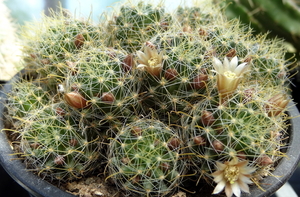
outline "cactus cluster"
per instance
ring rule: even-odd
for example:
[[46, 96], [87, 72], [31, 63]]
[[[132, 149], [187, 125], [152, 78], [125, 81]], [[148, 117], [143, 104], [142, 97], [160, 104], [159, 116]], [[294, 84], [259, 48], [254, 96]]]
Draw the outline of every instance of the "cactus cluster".
[[125, 3], [96, 25], [92, 21], [75, 19], [63, 10], [28, 27], [31, 34], [26, 34], [27, 42], [24, 48], [24, 57], [26, 70], [26, 78], [13, 83], [13, 91], [8, 94], [8, 114], [13, 123], [14, 129], [20, 136], [21, 149], [29, 167], [42, 176], [52, 179], [67, 180], [78, 179], [91, 173], [96, 169], [108, 169], [103, 173], [120, 188], [130, 194], [136, 193], [142, 196], [167, 196], [177, 189], [185, 188], [184, 182], [188, 180], [196, 180], [193, 184], [202, 183], [201, 180], [217, 184], [213, 193], [220, 193], [224, 188], [227, 196], [240, 196], [241, 191], [250, 192], [248, 184], [257, 183], [269, 174], [276, 164], [285, 154], [281, 152], [288, 127], [286, 111], [289, 98], [288, 62], [284, 58], [285, 53], [280, 40], [268, 40], [265, 35], [254, 36], [251, 30], [240, 24], [238, 20], [228, 21], [220, 9], [209, 1], [200, 1], [192, 7], [182, 6], [168, 13], [161, 4], [155, 6], [147, 2]]

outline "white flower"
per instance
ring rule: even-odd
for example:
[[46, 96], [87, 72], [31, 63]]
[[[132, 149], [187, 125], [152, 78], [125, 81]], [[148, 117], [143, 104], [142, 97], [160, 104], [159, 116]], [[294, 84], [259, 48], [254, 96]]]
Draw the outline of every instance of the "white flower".
[[163, 56], [162, 52], [158, 53], [157, 49], [155, 47], [152, 43], [148, 42], [147, 41], [144, 50], [144, 52], [140, 51], [137, 51], [138, 62], [141, 63], [136, 67], [145, 70], [150, 74], [154, 76], [159, 76], [162, 70], [162, 64]]
[[216, 163], [218, 170], [211, 175], [214, 177], [214, 180], [217, 184], [212, 194], [216, 194], [220, 193], [225, 187], [225, 192], [227, 197], [231, 197], [233, 194], [237, 197], [240, 197], [241, 193], [241, 190], [247, 193], [250, 193], [248, 184], [251, 184], [252, 182], [250, 179], [251, 175], [256, 169], [252, 167], [246, 166], [248, 165], [248, 161], [246, 160], [239, 162], [237, 158], [235, 158], [230, 161], [231, 162], [227, 161], [223, 163], [217, 162]]
[[233, 57], [230, 63], [226, 56], [224, 60], [223, 64], [219, 59], [214, 57], [213, 60], [213, 64], [215, 71], [217, 74], [217, 85], [218, 89], [221, 99], [223, 99], [235, 91], [243, 75], [249, 68], [249, 64], [245, 63], [238, 65], [238, 59], [237, 56]]

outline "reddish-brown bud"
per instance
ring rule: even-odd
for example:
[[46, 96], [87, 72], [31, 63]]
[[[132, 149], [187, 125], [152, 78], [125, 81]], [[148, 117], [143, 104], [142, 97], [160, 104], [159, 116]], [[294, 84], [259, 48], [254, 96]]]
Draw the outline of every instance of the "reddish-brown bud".
[[208, 36], [208, 35], [207, 31], [202, 28], [199, 28], [198, 32], [200, 36], [204, 36], [204, 37]]
[[169, 164], [165, 162], [161, 163], [161, 164], [160, 168], [165, 172], [169, 170], [170, 168], [170, 164]]
[[232, 49], [229, 50], [226, 54], [227, 57], [235, 57], [237, 52], [236, 51], [236, 50], [232, 48]]
[[76, 92], [69, 92], [64, 95], [64, 99], [68, 104], [69, 105], [75, 108], [80, 109], [84, 108], [88, 106], [88, 102], [87, 101], [80, 93]]
[[212, 112], [210, 112], [205, 110], [202, 112], [201, 119], [201, 123], [205, 126], [211, 126], [215, 121], [215, 119]]
[[30, 57], [34, 59], [38, 58], [37, 57], [37, 55], [32, 53], [31, 55], [30, 53]]
[[145, 45], [153, 50], [154, 49], [156, 49], [156, 47], [152, 42], [148, 41], [145, 43]]
[[131, 133], [135, 136], [141, 136], [142, 134], [142, 128], [138, 127], [139, 126], [134, 126], [131, 131]]
[[74, 42], [75, 45], [77, 49], [81, 48], [83, 46], [85, 39], [83, 35], [81, 34], [77, 34], [79, 35], [76, 35]]
[[274, 163], [273, 162], [273, 161], [269, 156], [265, 155], [261, 155], [257, 160], [256, 162], [260, 165], [263, 166], [267, 166]]
[[251, 89], [246, 89], [244, 92], [243, 98], [244, 96], [243, 100], [243, 104], [244, 103], [250, 102], [255, 94], [255, 89], [253, 88], [249, 88]]
[[48, 59], [42, 59], [41, 62], [43, 64], [50, 64], [50, 60]]
[[191, 26], [187, 25], [184, 25], [183, 28], [183, 32], [190, 33], [192, 32], [192, 30]]
[[62, 116], [64, 116], [66, 113], [66, 111], [60, 107], [57, 107], [55, 111], [57, 115]]
[[130, 163], [130, 159], [127, 157], [123, 157], [125, 158], [121, 158], [121, 162], [126, 165]]
[[277, 94], [268, 100], [268, 102], [265, 106], [265, 108], [267, 112], [269, 117], [271, 117], [279, 115], [286, 107], [289, 101], [290, 100], [286, 99], [286, 96], [282, 94]]
[[160, 26], [163, 30], [168, 30], [169, 26], [169, 23], [167, 22], [162, 22], [161, 21]]
[[173, 68], [170, 68], [165, 71], [165, 76], [164, 74], [165, 79], [170, 80], [170, 81], [175, 79], [178, 75], [178, 74], [177, 70]]
[[240, 151], [238, 152], [237, 153], [237, 157], [241, 159], [245, 159], [243, 160], [247, 159], [247, 157], [245, 153], [246, 152]]
[[108, 92], [104, 92], [101, 97], [101, 100], [106, 103], [113, 103], [115, 99], [113, 94]]
[[70, 139], [69, 142], [70, 146], [71, 146], [75, 147], [78, 143], [78, 140], [74, 139]]
[[59, 155], [55, 157], [54, 162], [56, 165], [63, 165], [65, 161], [64, 156], [60, 155]]
[[132, 183], [134, 184], [138, 184], [141, 179], [139, 175], [137, 175], [131, 179]]
[[208, 80], [208, 75], [201, 73], [200, 74], [196, 76], [193, 80], [193, 84], [192, 84], [194, 89], [197, 90], [204, 88], [207, 80]]
[[250, 56], [246, 57], [243, 61], [244, 62], [250, 63], [252, 60], [252, 56]]
[[127, 72], [131, 71], [134, 66], [133, 54], [130, 54], [126, 56], [123, 61], [122, 66], [124, 71]]
[[30, 147], [34, 149], [38, 149], [40, 147], [40, 143], [34, 142], [35, 143], [31, 143], [30, 146]]
[[204, 137], [200, 136], [195, 136], [193, 139], [194, 144], [199, 146], [207, 144], [206, 143], [206, 139]]
[[214, 149], [215, 150], [219, 152], [223, 151], [224, 149], [224, 145], [221, 141], [217, 140], [213, 140], [212, 145]]
[[224, 130], [224, 127], [219, 126], [214, 129], [217, 134], [221, 134]]
[[173, 150], [179, 148], [181, 144], [181, 142], [179, 138], [174, 137], [169, 141], [168, 146], [170, 150]]

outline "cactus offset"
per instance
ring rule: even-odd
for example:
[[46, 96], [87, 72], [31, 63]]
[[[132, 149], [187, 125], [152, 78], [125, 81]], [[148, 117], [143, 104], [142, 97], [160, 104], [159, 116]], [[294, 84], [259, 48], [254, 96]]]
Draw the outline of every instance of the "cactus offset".
[[121, 128], [117, 135], [111, 142], [109, 148], [109, 161], [108, 165], [110, 173], [109, 177], [113, 179], [120, 188], [147, 196], [164, 196], [168, 194], [178, 187], [182, 178], [184, 167], [183, 161], [179, 160], [179, 155], [182, 145], [179, 138], [170, 127], [157, 120], [151, 119], [141, 119]]

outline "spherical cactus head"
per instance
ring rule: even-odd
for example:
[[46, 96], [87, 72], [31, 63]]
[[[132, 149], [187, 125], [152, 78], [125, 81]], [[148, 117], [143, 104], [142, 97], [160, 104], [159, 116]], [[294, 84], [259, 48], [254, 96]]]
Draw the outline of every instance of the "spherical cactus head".
[[32, 115], [27, 117], [23, 124], [23, 128], [20, 136], [21, 140], [20, 145], [26, 159], [26, 162], [30, 169], [37, 172], [41, 176], [47, 179], [64, 181], [78, 179], [94, 171], [97, 164], [101, 159], [101, 155], [99, 149], [100, 140], [97, 131], [92, 129], [86, 130], [85, 126], [80, 127], [78, 123], [69, 114], [71, 109], [63, 103], [58, 103], [54, 104], [46, 105], [41, 109], [36, 110]]
[[123, 189], [144, 195], [151, 196], [163, 196], [168, 194], [179, 186], [184, 170], [183, 162], [179, 157], [180, 150], [183, 145], [183, 143], [170, 127], [157, 120], [151, 119], [140, 119], [121, 128], [115, 139], [112, 138], [109, 149], [109, 177], [113, 179], [116, 184]]

